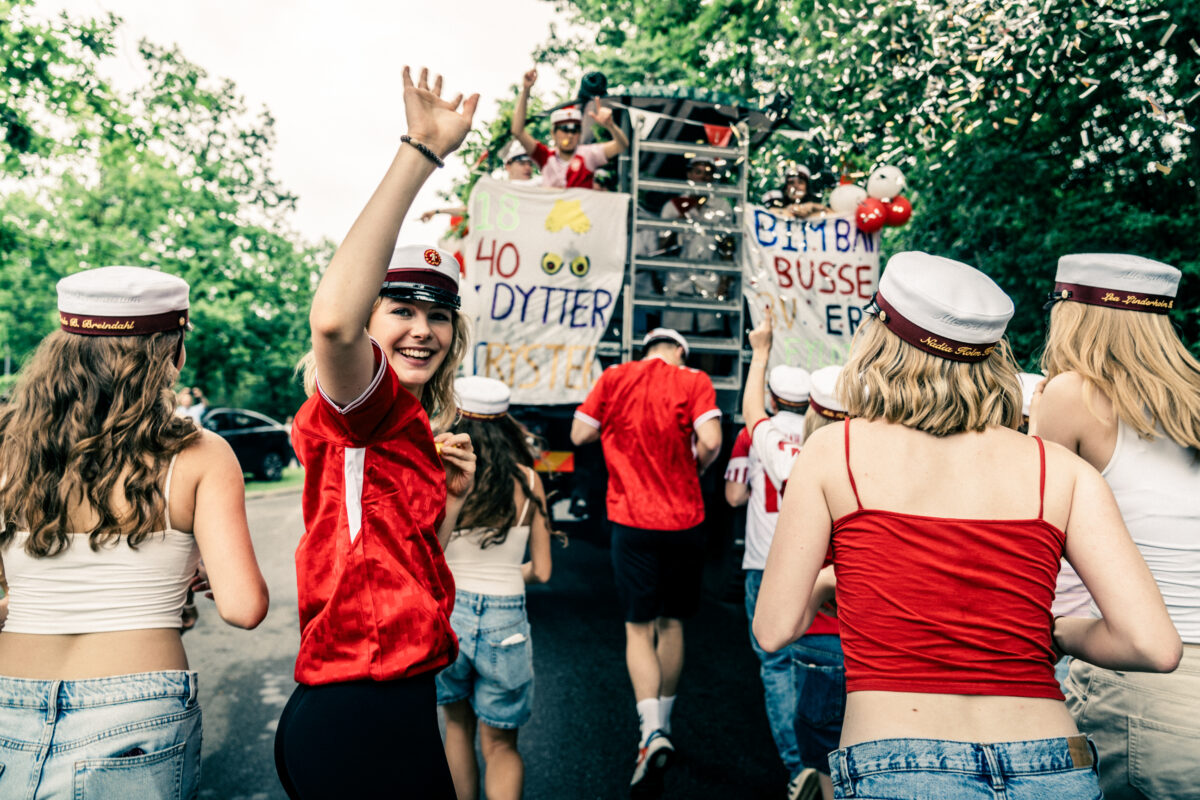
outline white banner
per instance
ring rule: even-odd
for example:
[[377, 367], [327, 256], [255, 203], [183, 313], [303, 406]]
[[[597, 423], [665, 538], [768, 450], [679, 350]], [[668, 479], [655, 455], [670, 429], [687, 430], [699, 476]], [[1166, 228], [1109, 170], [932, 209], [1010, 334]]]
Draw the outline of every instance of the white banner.
[[879, 235], [859, 232], [852, 216], [829, 215], [809, 220], [797, 220], [777, 216], [763, 207], [747, 206], [742, 252], [743, 290], [750, 308], [752, 323], [757, 325], [767, 304], [773, 307], [773, 342], [770, 365], [787, 364], [811, 370], [845, 362], [852, 337], [877, 286], [879, 274]]
[[600, 366], [595, 357], [596, 347], [610, 322], [624, 279], [629, 195], [583, 189], [552, 190], [482, 177], [475, 185], [469, 201], [470, 232], [464, 247], [468, 283], [477, 289], [473, 304], [474, 374], [497, 378], [512, 387], [512, 403], [537, 405], [581, 403], [600, 374]]

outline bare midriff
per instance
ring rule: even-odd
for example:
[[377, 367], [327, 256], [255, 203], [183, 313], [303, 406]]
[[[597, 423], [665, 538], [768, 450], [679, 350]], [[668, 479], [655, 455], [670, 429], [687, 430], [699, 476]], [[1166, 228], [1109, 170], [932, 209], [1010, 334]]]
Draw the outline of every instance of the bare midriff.
[[0, 676], [46, 680], [79, 680], [156, 671], [189, 669], [179, 630], [162, 628], [82, 634], [46, 634], [0, 633]]
[[880, 739], [907, 738], [934, 739], [981, 743], [1030, 740], [1071, 736], [1079, 732], [1063, 701], [1045, 698], [961, 695], [881, 691], [859, 691], [848, 694], [840, 741], [842, 747]]

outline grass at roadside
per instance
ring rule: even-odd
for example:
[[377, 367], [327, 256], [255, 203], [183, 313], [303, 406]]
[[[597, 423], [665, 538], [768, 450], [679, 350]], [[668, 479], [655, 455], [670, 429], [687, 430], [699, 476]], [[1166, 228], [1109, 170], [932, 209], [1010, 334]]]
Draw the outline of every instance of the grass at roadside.
[[281, 481], [258, 481], [247, 478], [245, 486], [247, 493], [256, 491], [298, 488], [302, 486], [305, 471], [299, 466], [285, 468]]

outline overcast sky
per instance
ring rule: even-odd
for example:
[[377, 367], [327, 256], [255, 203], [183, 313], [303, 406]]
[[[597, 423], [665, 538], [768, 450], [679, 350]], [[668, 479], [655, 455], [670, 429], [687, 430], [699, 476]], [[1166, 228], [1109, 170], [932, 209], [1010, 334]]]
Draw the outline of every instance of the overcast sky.
[[[64, 8], [73, 14], [94, 16], [110, 11], [125, 19], [117, 34], [121, 52], [109, 63], [110, 77], [121, 87], [137, 79], [137, 43], [142, 37], [162, 45], [177, 44], [187, 58], [203, 67], [212, 77], [233, 79], [252, 111], [266, 105], [277, 120], [276, 173], [285, 187], [300, 197], [293, 224], [310, 241], [325, 236], [340, 242], [390, 162], [404, 130], [401, 81], [402, 65], [425, 65], [444, 74], [448, 93], [479, 91], [482, 96], [477, 120], [494, 117], [497, 99], [532, 65], [531, 53], [548, 35], [555, 8], [545, 0], [444, 0], [438, 3], [409, 0], [190, 0], [39, 0], [37, 8], [48, 15]], [[425, 209], [445, 204], [436, 196], [466, 169], [454, 158], [425, 185], [400, 235], [400, 243], [436, 241], [448, 226], [445, 215], [424, 226], [416, 217]], [[538, 87], [555, 89], [554, 78], [543, 73]]]

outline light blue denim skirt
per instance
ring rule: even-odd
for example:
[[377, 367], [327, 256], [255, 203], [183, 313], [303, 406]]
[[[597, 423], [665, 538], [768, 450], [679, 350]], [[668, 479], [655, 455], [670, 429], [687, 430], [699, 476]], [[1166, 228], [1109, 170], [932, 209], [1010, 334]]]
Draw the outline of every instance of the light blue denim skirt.
[[160, 671], [75, 681], [34, 680], [0, 676], [0, 800], [92, 800], [124, 798], [135, 800], [189, 800], [199, 793], [202, 712], [197, 699], [197, 673], [188, 671]]
[[1100, 800], [1102, 796], [1097, 778], [1095, 748], [1085, 736], [1079, 735], [1073, 737], [983, 744], [929, 739], [888, 739], [871, 741], [833, 751], [829, 756], [835, 798], [855, 798], [862, 800], [1029, 800]]

